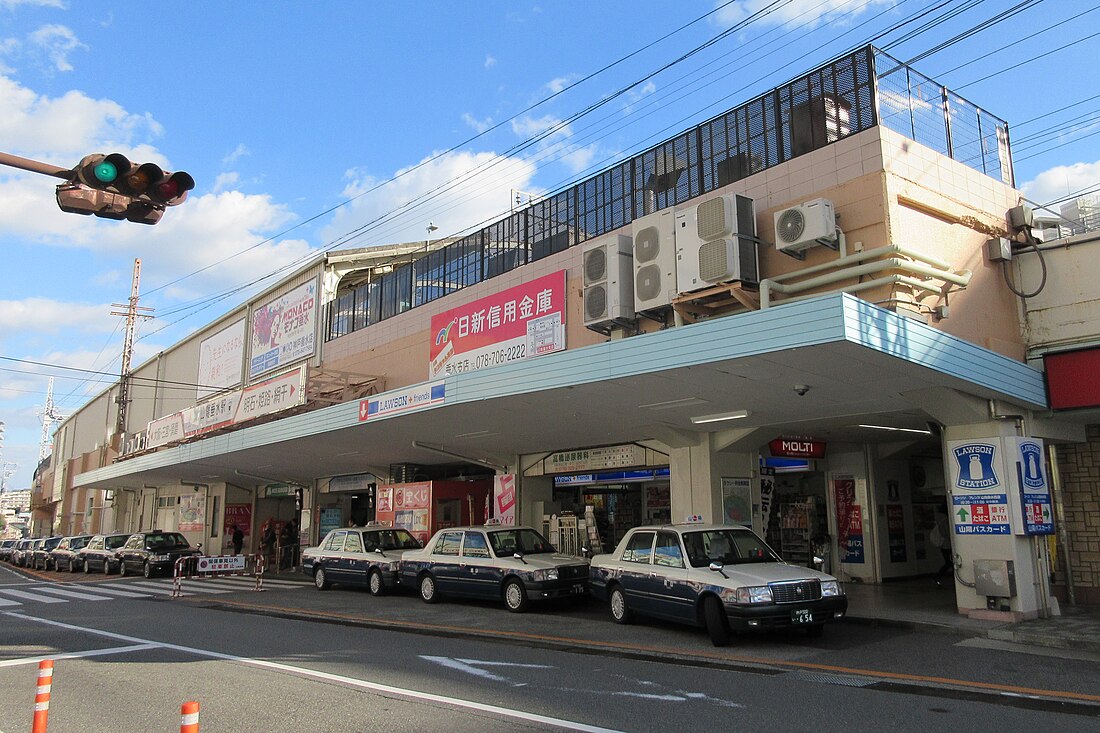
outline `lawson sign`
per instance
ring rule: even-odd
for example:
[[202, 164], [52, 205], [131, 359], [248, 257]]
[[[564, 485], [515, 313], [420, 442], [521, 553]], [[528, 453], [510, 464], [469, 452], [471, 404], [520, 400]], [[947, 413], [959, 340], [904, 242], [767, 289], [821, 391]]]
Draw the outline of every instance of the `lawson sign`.
[[376, 397], [361, 400], [359, 406], [359, 422], [373, 420], [440, 404], [445, 401], [445, 381], [439, 381], [385, 393]]

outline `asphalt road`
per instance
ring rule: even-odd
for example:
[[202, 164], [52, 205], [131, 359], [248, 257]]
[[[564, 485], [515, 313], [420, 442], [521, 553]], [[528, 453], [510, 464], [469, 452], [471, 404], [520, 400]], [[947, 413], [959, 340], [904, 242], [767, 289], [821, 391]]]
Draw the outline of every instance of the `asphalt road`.
[[362, 591], [337, 589], [326, 593], [283, 579], [258, 595], [238, 580], [185, 586], [193, 595], [174, 601], [163, 592], [170, 580], [64, 578], [64, 584], [20, 576], [0, 566], [0, 732], [29, 730], [39, 657], [56, 659], [50, 714], [50, 732], [177, 730], [181, 702], [199, 700], [201, 731], [317, 731], [686, 730], [827, 730], [960, 728], [1096, 730], [1100, 711], [1100, 663], [1087, 655], [1038, 653], [955, 636], [846, 624], [832, 626], [822, 641], [787, 634], [741, 637], [730, 650], [715, 650], [699, 631], [662, 624], [616, 627], [595, 604], [546, 608], [517, 616], [494, 604], [457, 602], [428, 606], [409, 596], [374, 598]]

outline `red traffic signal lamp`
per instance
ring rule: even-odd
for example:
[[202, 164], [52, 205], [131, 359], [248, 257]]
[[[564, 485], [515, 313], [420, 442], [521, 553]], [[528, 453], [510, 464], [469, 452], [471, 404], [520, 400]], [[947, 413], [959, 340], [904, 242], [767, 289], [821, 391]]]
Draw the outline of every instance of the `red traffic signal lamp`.
[[73, 175], [69, 182], [57, 187], [57, 198], [59, 206], [63, 211], [82, 214], [93, 214], [104, 218], [123, 219], [140, 223], [153, 224], [160, 220], [165, 207], [178, 205], [186, 199], [188, 191], [194, 188], [194, 179], [184, 171], [166, 172], [154, 163], [134, 164], [121, 153], [104, 154], [96, 153], [84, 157], [72, 171]]

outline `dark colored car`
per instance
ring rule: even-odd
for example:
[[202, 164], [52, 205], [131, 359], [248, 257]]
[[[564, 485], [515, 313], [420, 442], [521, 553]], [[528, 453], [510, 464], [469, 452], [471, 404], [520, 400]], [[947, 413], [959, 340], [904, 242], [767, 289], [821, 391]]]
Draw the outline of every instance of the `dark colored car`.
[[30, 559], [29, 566], [34, 569], [51, 570], [51, 558], [50, 554], [64, 538], [60, 537], [50, 537], [36, 540]]
[[83, 568], [85, 573], [98, 572], [109, 574], [118, 568], [116, 552], [131, 536], [130, 532], [121, 534], [99, 535], [93, 536], [85, 546], [78, 551], [76, 561]]
[[10, 562], [17, 567], [26, 567], [28, 559], [28, 554], [33, 544], [34, 540], [30, 539], [22, 539], [17, 541], [12, 551]]
[[76, 572], [82, 568], [77, 556], [78, 551], [86, 545], [93, 535], [81, 535], [63, 538], [49, 554], [49, 564], [58, 571], [65, 570], [72, 572]]
[[573, 556], [558, 554], [550, 542], [531, 527], [488, 525], [486, 526], [449, 528], [438, 531], [424, 549], [406, 553], [400, 563], [401, 584], [419, 588], [422, 600], [432, 604], [444, 596], [460, 596], [503, 600], [509, 611], [518, 612], [526, 611], [531, 601], [585, 595], [588, 584], [589, 566], [586, 560]]
[[9, 539], [0, 541], [0, 560], [6, 561], [10, 561], [13, 549], [18, 540], [14, 539]]
[[398, 584], [399, 561], [407, 551], [422, 549], [421, 543], [405, 529], [385, 527], [368, 527], [332, 530], [317, 547], [308, 548], [302, 552], [302, 571], [313, 578], [317, 589], [326, 590], [333, 584], [366, 585], [373, 595], [380, 595]]
[[844, 617], [848, 604], [842, 585], [835, 577], [804, 567], [788, 564], [746, 526], [691, 524], [634, 527], [610, 554], [595, 556], [591, 562], [591, 591], [595, 597], [607, 601], [614, 622], [628, 624], [637, 614], [705, 627], [716, 646], [728, 645], [732, 631], [802, 628], [811, 636], [821, 635], [825, 624]]
[[201, 555], [201, 549], [191, 546], [186, 538], [179, 532], [168, 532], [153, 530], [133, 534], [117, 551], [119, 574], [125, 576], [129, 571], [140, 572], [147, 578], [162, 572], [171, 574], [177, 560], [182, 557], [189, 557]]

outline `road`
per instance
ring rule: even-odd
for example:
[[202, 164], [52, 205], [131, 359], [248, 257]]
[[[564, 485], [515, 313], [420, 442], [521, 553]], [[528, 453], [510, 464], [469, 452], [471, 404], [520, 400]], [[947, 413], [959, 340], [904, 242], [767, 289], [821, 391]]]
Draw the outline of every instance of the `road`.
[[242, 578], [188, 584], [186, 599], [169, 598], [170, 580], [67, 577], [26, 578], [0, 565], [0, 731], [29, 731], [39, 658], [56, 659], [50, 714], [50, 732], [177, 730], [181, 702], [200, 700], [203, 731], [511, 731], [518, 730], [655, 731], [752, 729], [829, 730], [958, 728], [1096, 730], [1100, 709], [1100, 660], [1087, 654], [1016, 649], [981, 640], [839, 623], [820, 641], [784, 634], [741, 637], [730, 650], [714, 650], [696, 630], [660, 624], [619, 627], [607, 621], [598, 606], [551, 607], [518, 617], [495, 605], [459, 602], [428, 606], [407, 595], [377, 599], [358, 589], [321, 593], [292, 577], [268, 582], [264, 593], [253, 593]]

